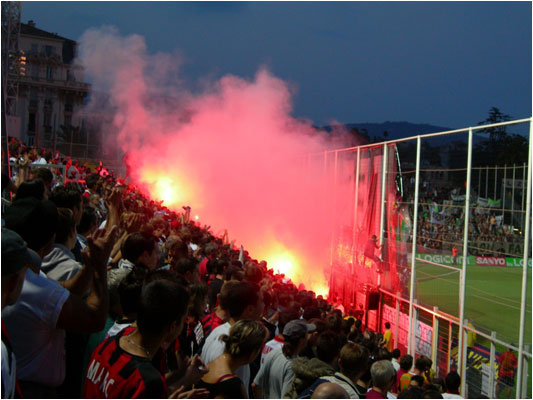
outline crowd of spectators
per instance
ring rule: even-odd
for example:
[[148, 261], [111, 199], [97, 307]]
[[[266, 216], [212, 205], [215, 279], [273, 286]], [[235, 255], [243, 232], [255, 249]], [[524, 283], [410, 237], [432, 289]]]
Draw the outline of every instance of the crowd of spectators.
[[[452, 196], [461, 193], [460, 188], [450, 186], [437, 189], [427, 189], [421, 191], [419, 202], [418, 225], [419, 232], [417, 240], [420, 247], [425, 249], [451, 251], [455, 247], [462, 246], [464, 226], [464, 201], [454, 201]], [[481, 242], [500, 243], [502, 247], [506, 243], [519, 243], [523, 241], [523, 237], [516, 233], [511, 226], [502, 223], [502, 211], [498, 209], [479, 205], [475, 201], [470, 211], [469, 234], [469, 241], [477, 243]], [[413, 206], [409, 205], [408, 210], [411, 221], [414, 214]], [[471, 249], [473, 254], [483, 253], [483, 249]], [[411, 195], [406, 202], [412, 204], [414, 200]], [[486, 255], [498, 255], [490, 250]], [[497, 248], [505, 254], [504, 248]]]
[[[2, 183], [2, 190], [12, 201], [2, 214], [2, 397], [55, 398], [396, 398], [458, 398], [459, 376], [452, 372], [444, 379], [435, 378], [428, 358], [420, 355], [413, 363], [412, 357], [391, 349], [391, 333], [383, 335], [367, 330], [360, 315], [332, 303], [311, 291], [298, 289], [285, 275], [274, 273], [265, 261], [257, 260], [243, 248], [239, 249], [190, 218], [190, 207], [172, 211], [99, 167], [92, 170], [73, 161], [73, 181], [65, 183], [46, 168], [27, 168], [28, 161], [41, 156], [38, 151], [22, 149], [17, 153], [13, 144], [13, 158], [18, 161], [16, 182]], [[46, 164], [71, 162], [45, 154]]]

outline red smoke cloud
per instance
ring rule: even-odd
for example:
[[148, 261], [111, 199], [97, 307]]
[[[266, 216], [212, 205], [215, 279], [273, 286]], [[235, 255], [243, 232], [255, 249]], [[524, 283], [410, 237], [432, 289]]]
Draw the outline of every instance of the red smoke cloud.
[[149, 190], [152, 197], [163, 200], [168, 207], [180, 210], [183, 205], [191, 205], [193, 216], [198, 215], [200, 222], [211, 226], [216, 235], [228, 229], [230, 239], [244, 246], [254, 258], [266, 259], [271, 267], [287, 274], [296, 283], [301, 283], [325, 295], [327, 284], [323, 271], [329, 264], [331, 223], [328, 217], [327, 186], [322, 168], [306, 167], [305, 154], [324, 150], [328, 142], [308, 123], [292, 118], [291, 91], [287, 83], [273, 76], [266, 69], [260, 69], [252, 81], [233, 76], [225, 76], [202, 93], [193, 95], [169, 82], [178, 83], [175, 73], [165, 67], [173, 65], [168, 55], [148, 56], [144, 40], [139, 36], [121, 37], [112, 29], [86, 31], [80, 42], [80, 59], [96, 88], [109, 92], [114, 124], [120, 149], [128, 154], [128, 165], [133, 181]]

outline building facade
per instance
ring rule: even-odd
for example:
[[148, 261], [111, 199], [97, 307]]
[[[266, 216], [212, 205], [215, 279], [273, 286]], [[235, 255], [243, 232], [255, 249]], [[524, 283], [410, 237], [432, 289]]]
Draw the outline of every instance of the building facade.
[[25, 57], [25, 64], [20, 71], [19, 89], [17, 109], [17, 114], [20, 119], [20, 131], [17, 136], [27, 144], [50, 149], [59, 149], [67, 144], [89, 142], [89, 138], [82, 126], [81, 112], [90, 92], [91, 85], [83, 81], [83, 67], [74, 64], [76, 53], [76, 42], [53, 33], [42, 30], [36, 27], [34, 21], [28, 21], [27, 25], [21, 22], [19, 42], [19, 46], [21, 57]]

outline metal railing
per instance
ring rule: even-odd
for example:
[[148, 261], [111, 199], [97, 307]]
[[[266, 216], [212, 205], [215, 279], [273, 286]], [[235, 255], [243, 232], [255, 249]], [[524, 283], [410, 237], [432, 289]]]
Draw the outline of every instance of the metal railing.
[[[354, 223], [353, 228], [352, 259], [355, 260], [354, 246], [356, 234], [356, 218], [359, 201], [358, 196], [359, 177], [361, 165], [362, 150], [375, 150], [380, 159], [381, 167], [378, 193], [380, 204], [376, 209], [379, 214], [379, 236], [381, 245], [389, 232], [386, 232], [385, 198], [386, 184], [391, 177], [388, 172], [390, 160], [386, 153], [396, 144], [409, 141], [416, 141], [416, 157], [412, 228], [412, 242], [410, 270], [409, 300], [380, 287], [381, 274], [377, 278], [377, 285], [381, 293], [391, 296], [399, 304], [408, 305], [407, 352], [415, 355], [417, 313], [423, 312], [433, 316], [434, 322], [433, 329], [438, 329], [438, 321], [445, 321], [450, 325], [449, 332], [457, 330], [457, 371], [462, 377], [466, 377], [467, 359], [467, 351], [466, 334], [474, 333], [490, 343], [490, 371], [487, 377], [489, 384], [487, 395], [494, 397], [494, 389], [495, 375], [492, 367], [495, 360], [495, 345], [513, 349], [518, 352], [518, 360], [516, 392], [516, 399], [527, 396], [527, 385], [531, 361], [531, 351], [525, 340], [526, 313], [528, 284], [528, 262], [531, 243], [531, 176], [532, 136], [533, 126], [532, 117], [518, 120], [422, 135], [341, 149], [309, 154], [307, 164], [310, 164], [311, 157], [323, 157], [325, 172], [328, 168], [328, 158], [335, 161], [333, 165], [329, 164], [329, 169], [333, 168], [333, 177], [334, 187], [339, 177], [337, 171], [339, 157], [348, 153], [352, 154], [355, 186]], [[474, 133], [479, 131], [497, 127], [509, 126], [528, 123], [529, 151], [527, 164], [521, 165], [522, 190], [526, 193], [522, 197], [524, 223], [523, 228], [523, 258], [521, 282], [519, 329], [517, 346], [498, 338], [496, 332], [487, 333], [470, 326], [465, 314], [465, 301], [467, 294], [467, 276], [469, 272], [468, 257], [471, 241], [469, 233], [470, 224], [473, 220], [471, 198], [473, 186], [472, 169], [481, 169], [473, 167], [472, 158], [474, 138]], [[420, 236], [419, 227], [420, 183], [422, 140], [457, 134], [467, 134], [466, 169], [460, 169], [466, 172], [464, 211], [462, 225], [462, 266], [453, 268], [443, 263], [431, 262], [429, 264], [457, 272], [459, 283], [458, 303], [459, 307], [458, 315], [454, 316], [419, 305], [415, 294], [417, 267], [417, 261], [427, 262], [417, 257], [417, 240]], [[507, 176], [507, 169], [512, 168], [513, 174], [513, 189], [517, 166], [504, 168], [504, 180]], [[485, 178], [485, 194], [488, 194], [488, 173]], [[333, 205], [337, 204], [338, 198], [333, 189]], [[466, 384], [461, 387], [461, 395], [466, 396]], [[436, 351], [436, 345], [432, 342], [432, 352]], [[482, 178], [478, 177], [478, 190]], [[331, 249], [332, 261], [334, 250]], [[332, 231], [332, 247], [334, 243]], [[513, 213], [518, 212], [512, 208]]]

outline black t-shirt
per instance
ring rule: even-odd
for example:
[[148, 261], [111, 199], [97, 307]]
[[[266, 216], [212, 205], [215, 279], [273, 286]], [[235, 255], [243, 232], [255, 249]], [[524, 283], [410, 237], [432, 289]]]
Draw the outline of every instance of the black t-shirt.
[[228, 399], [246, 398], [242, 388], [243, 384], [239, 377], [233, 376], [231, 378], [213, 383], [207, 383], [202, 380], [196, 385], [196, 388], [203, 388], [207, 389], [210, 393], [209, 398], [213, 398], [220, 397]]

